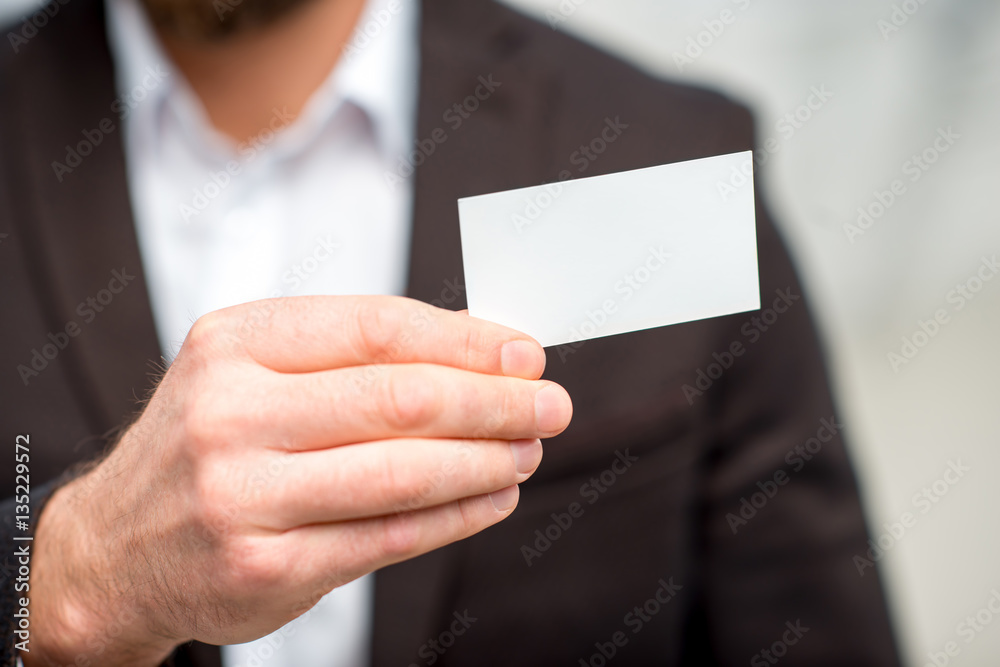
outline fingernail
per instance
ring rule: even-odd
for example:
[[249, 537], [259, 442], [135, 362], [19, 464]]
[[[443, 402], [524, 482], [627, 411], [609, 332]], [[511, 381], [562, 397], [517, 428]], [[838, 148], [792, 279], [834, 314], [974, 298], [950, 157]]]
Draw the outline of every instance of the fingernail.
[[501, 369], [504, 376], [534, 379], [541, 376], [545, 366], [545, 354], [538, 345], [524, 340], [516, 340], [505, 343], [501, 349]]
[[519, 489], [517, 485], [514, 485], [490, 494], [489, 495], [490, 499], [497, 511], [505, 512], [516, 506], [519, 496]]
[[563, 430], [568, 424], [572, 415], [572, 403], [566, 391], [558, 385], [550, 384], [542, 389], [536, 394], [535, 401], [536, 428], [543, 433], [550, 433]]
[[535, 471], [541, 461], [543, 452], [542, 448], [541, 441], [537, 439], [531, 440], [518, 440], [510, 442], [510, 447], [513, 457], [516, 471], [520, 474], [525, 475], [529, 474]]

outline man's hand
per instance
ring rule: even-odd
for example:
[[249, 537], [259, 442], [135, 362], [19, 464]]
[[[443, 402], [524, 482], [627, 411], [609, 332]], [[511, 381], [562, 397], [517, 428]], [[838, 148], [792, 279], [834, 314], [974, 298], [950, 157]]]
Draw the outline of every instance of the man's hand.
[[79, 655], [100, 665], [156, 665], [179, 643], [194, 639], [214, 644], [241, 643], [269, 634], [308, 609], [330, 590], [386, 565], [411, 558], [473, 534], [509, 516], [518, 501], [517, 485], [533, 474], [543, 454], [538, 438], [553, 436], [567, 427], [573, 407], [560, 386], [539, 380], [545, 356], [536, 341], [504, 327], [406, 299], [391, 297], [305, 297], [257, 302], [216, 312], [197, 321], [139, 419], [100, 465], [57, 492], [41, 515], [31, 593], [32, 650], [25, 664], [78, 664]]

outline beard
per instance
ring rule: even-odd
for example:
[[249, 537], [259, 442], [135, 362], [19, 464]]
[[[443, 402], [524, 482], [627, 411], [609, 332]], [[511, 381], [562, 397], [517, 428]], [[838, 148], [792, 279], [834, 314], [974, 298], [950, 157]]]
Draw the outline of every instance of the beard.
[[275, 22], [296, 8], [313, 0], [141, 0], [153, 25], [158, 29], [184, 40], [207, 42], [216, 42], [256, 27], [263, 27]]

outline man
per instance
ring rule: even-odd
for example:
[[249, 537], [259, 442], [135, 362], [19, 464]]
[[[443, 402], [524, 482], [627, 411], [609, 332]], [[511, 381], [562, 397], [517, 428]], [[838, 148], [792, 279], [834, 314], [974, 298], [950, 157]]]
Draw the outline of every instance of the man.
[[[304, 295], [397, 293], [456, 310], [464, 305], [455, 203], [460, 196], [748, 149], [753, 132], [747, 111], [711, 93], [663, 84], [486, 0], [365, 5], [359, 0], [148, 0], [144, 2], [75, 0], [51, 7], [51, 21], [0, 63], [4, 313], [17, 319], [3, 329], [4, 438], [25, 434], [34, 485], [29, 509], [20, 497], [3, 507], [7, 533], [28, 536], [13, 517], [31, 513], [30, 589], [17, 589], [13, 568], [4, 591], [8, 665], [19, 641], [25, 665], [221, 664], [217, 645], [271, 639], [224, 653], [228, 665], [301, 654], [285, 664], [730, 664], [893, 665], [897, 660], [877, 575], [854, 567], [868, 537], [801, 289], [765, 210], [757, 208], [763, 311], [604, 339], [543, 351], [522, 333], [396, 297]], [[20, 542], [4, 538], [9, 562], [21, 564]], [[71, 466], [99, 455], [107, 441], [112, 451], [82, 470]], [[564, 432], [549, 443], [543, 467], [539, 440]]]

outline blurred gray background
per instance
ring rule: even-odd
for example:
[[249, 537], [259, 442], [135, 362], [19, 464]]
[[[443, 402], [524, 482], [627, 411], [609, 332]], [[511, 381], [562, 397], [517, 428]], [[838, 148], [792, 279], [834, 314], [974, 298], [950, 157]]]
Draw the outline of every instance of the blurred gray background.
[[[982, 611], [995, 593], [1000, 606], [1000, 279], [977, 282], [984, 258], [1000, 255], [1000, 2], [989, 0], [844, 0], [814, 3], [791, 0], [505, 0], [557, 29], [584, 38], [659, 76], [714, 87], [749, 104], [757, 115], [759, 143], [773, 137], [778, 148], [755, 173], [798, 263], [824, 337], [841, 412], [862, 485], [872, 532], [889, 546], [880, 562], [904, 654], [909, 665], [924, 666], [951, 641], [959, 651], [947, 664], [970, 666], [1000, 665], [1000, 615]], [[857, 224], [859, 206], [878, 213], [876, 192], [888, 191], [897, 178], [907, 188], [859, 235], [844, 226]], [[817, 110], [799, 111], [801, 120], [779, 122], [807, 101], [814, 87], [833, 94]], [[35, 3], [30, 0], [0, 0], [0, 18], [16, 18]], [[949, 318], [931, 337], [917, 333], [941, 309]], [[952, 462], [970, 468], [953, 486], [941, 481]], [[897, 539], [888, 529], [907, 511], [916, 519]], [[953, 142], [944, 153], [933, 149], [935, 139], [950, 128]], [[935, 162], [918, 167], [911, 157], [926, 152]], [[922, 346], [904, 350], [903, 337]], [[907, 361], [892, 365], [890, 352]], [[918, 498], [925, 487], [935, 500]], [[966, 284], [968, 299], [955, 289]]]

